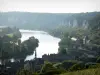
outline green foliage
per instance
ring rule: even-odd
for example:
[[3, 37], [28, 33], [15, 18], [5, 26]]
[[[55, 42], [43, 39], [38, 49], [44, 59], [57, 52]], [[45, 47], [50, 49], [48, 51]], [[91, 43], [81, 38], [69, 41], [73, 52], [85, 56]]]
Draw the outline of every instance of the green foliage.
[[82, 63], [76, 63], [78, 64], [75, 64], [71, 67], [70, 67], [69, 71], [75, 71], [85, 69], [85, 65]]
[[97, 69], [90, 69], [79, 71], [74, 72], [70, 72], [63, 74], [60, 75], [100, 75], [100, 68], [95, 68]]
[[18, 71], [17, 71], [16, 75], [40, 75], [40, 74], [29, 70], [21, 69]]
[[[21, 50], [18, 48], [15, 49], [19, 49], [15, 51], [14, 58], [17, 59], [23, 59], [21, 58], [25, 59], [27, 55], [29, 55], [33, 54], [34, 50], [35, 52], [36, 47], [38, 47], [38, 43], [39, 43], [38, 39], [36, 39], [35, 37], [31, 37], [27, 40], [25, 40], [25, 41], [21, 43]], [[20, 47], [19, 45], [18, 47]]]
[[[89, 30], [87, 29], [82, 28], [84, 27], [70, 27], [70, 30], [66, 32], [66, 30], [64, 34], [63, 33], [63, 37], [62, 37], [60, 42], [59, 43], [59, 53], [65, 53], [68, 54], [66, 53], [72, 50], [80, 50], [80, 47], [82, 49], [86, 49], [87, 43], [85, 42], [89, 39], [87, 39], [89, 32]], [[71, 39], [73, 38], [76, 40]], [[66, 29], [67, 29], [67, 28], [66, 27]], [[84, 41], [84, 39], [85, 39], [85, 40]]]
[[90, 40], [90, 45], [92, 48], [92, 50], [95, 50], [98, 54], [99, 56], [100, 54], [100, 14], [97, 15], [93, 18], [91, 19], [89, 23], [91, 24], [89, 24], [91, 29]]
[[53, 66], [63, 73], [65, 73], [67, 71], [63, 68], [62, 63], [57, 63], [53, 65]]
[[98, 62], [97, 64], [91, 65], [90, 64], [88, 68], [100, 68], [100, 64]]
[[25, 59], [27, 55], [33, 54], [34, 50], [35, 52], [36, 47], [38, 47], [38, 43], [39, 43], [38, 39], [34, 38], [36, 37], [31, 37], [27, 40], [25, 40], [25, 41], [21, 43], [20, 37], [21, 39], [21, 34], [19, 30], [20, 29], [7, 27], [6, 28], [2, 28], [1, 32], [0, 33], [0, 59], [3, 61], [7, 59], [11, 59], [12, 58], [16, 60], [16, 59], [20, 60], [21, 59]]
[[53, 70], [55, 70], [55, 67], [53, 67], [53, 64], [49, 62], [45, 62], [41, 70], [41, 73], [43, 73]]
[[100, 63], [100, 56], [98, 57], [96, 62], [99, 63]]
[[14, 53], [15, 49], [15, 47], [18, 45], [16, 43], [19, 41], [17, 40], [21, 38], [21, 32], [20, 34], [19, 29], [15, 28], [5, 27], [3, 28], [1, 28], [0, 37], [0, 55], [1, 61], [3, 61], [7, 59], [13, 58]]
[[79, 62], [75, 60], [67, 60], [62, 62], [62, 67], [67, 70], [72, 66], [77, 63]]
[[100, 29], [92, 29], [91, 32], [91, 34], [89, 38], [90, 40], [90, 46], [92, 50], [97, 52], [97, 56], [100, 55]]
[[66, 48], [62, 47], [60, 47], [59, 50], [58, 48], [59, 54], [63, 54], [66, 55], [67, 53]]
[[20, 70], [15, 74], [18, 75], [34, 75], [31, 71], [22, 69]]
[[59, 69], [53, 66], [53, 64], [49, 62], [45, 62], [45, 63], [42, 68], [40, 74], [41, 75], [52, 75], [59, 74], [66, 71], [63, 71], [65, 70]]
[[94, 30], [100, 28], [100, 14], [96, 14], [98, 15], [94, 15], [96, 16], [94, 17], [93, 18], [89, 20], [89, 24], [92, 30]]

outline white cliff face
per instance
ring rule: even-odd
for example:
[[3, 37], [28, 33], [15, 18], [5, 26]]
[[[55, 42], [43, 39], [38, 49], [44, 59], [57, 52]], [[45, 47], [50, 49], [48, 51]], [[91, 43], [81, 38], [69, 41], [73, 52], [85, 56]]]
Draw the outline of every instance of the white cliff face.
[[69, 26], [71, 26], [71, 22], [69, 20], [68, 25]]
[[84, 20], [82, 26], [85, 28], [87, 28], [89, 25], [88, 21]]
[[73, 25], [69, 25], [75, 27], [76, 27], [80, 26], [86, 29], [87, 27], [88, 29], [89, 24], [87, 20], [82, 20], [84, 21], [80, 24], [82, 25], [79, 25], [77, 20], [75, 18], [73, 21]]
[[74, 21], [73, 19], [73, 27], [79, 26], [78, 25], [76, 18]]
[[60, 24], [58, 25], [71, 27], [76, 27], [80, 26], [84, 28], [86, 28], [90, 25], [89, 24], [87, 20], [82, 20], [82, 21], [79, 25], [79, 21], [77, 19], [69, 20], [71, 19], [60, 22]]

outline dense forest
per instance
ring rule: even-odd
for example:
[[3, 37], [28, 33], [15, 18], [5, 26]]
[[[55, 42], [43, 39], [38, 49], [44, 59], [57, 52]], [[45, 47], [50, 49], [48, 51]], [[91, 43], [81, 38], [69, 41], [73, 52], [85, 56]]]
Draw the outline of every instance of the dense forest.
[[[100, 75], [99, 68], [100, 70], [100, 12], [82, 13], [57, 14], [51, 14], [47, 13], [43, 14], [37, 13], [33, 13], [13, 12], [9, 12], [3, 13], [4, 12], [0, 13], [0, 24], [5, 26], [6, 25], [11, 27], [6, 27], [1, 28], [0, 33], [0, 58], [1, 62], [0, 69], [0, 74], [3, 75], [78, 75]], [[23, 42], [21, 42], [20, 37], [21, 39], [21, 34], [19, 31], [16, 27], [23, 28], [34, 29], [42, 30], [47, 31], [52, 35], [56, 36], [61, 38], [61, 41], [57, 44], [59, 44], [58, 54], [43, 55], [42, 58], [36, 58], [36, 49], [38, 46], [39, 40], [33, 36]], [[35, 56], [34, 60], [26, 61], [24, 61], [27, 55], [33, 54], [34, 52]], [[14, 58], [14, 62], [11, 62], [10, 59]], [[17, 26], [15, 27], [13, 27], [11, 26]]]

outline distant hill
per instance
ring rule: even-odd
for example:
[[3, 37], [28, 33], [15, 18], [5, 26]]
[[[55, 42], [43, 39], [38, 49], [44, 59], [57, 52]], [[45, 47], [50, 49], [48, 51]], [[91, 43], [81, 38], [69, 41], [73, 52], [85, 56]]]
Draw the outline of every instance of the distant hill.
[[55, 14], [51, 13], [38, 13], [22, 12], [0, 12], [0, 25], [3, 26], [15, 26], [19, 28], [28, 29], [38, 29], [45, 30], [55, 28], [55, 27], [64, 25], [69, 26], [87, 26], [88, 24], [88, 20], [99, 14], [100, 14], [100, 12], [96, 12], [84, 13], [53, 13]]

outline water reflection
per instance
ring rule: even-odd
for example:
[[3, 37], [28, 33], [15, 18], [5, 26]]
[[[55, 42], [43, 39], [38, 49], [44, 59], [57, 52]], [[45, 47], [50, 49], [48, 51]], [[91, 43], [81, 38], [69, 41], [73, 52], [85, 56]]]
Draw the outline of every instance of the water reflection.
[[[54, 37], [50, 35], [46, 32], [42, 31], [38, 31], [28, 30], [20, 30], [22, 34], [22, 36], [21, 40], [23, 41], [27, 39], [32, 36], [33, 36], [38, 39], [40, 43], [39, 42], [39, 47], [37, 49], [37, 57], [42, 57], [43, 54], [47, 54], [56, 53], [58, 52], [58, 42], [61, 40], [58, 38]], [[25, 59], [30, 60], [34, 58], [34, 55], [30, 55], [32, 56], [29, 56]]]

